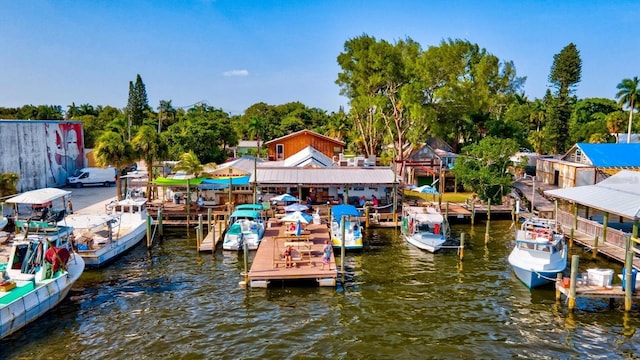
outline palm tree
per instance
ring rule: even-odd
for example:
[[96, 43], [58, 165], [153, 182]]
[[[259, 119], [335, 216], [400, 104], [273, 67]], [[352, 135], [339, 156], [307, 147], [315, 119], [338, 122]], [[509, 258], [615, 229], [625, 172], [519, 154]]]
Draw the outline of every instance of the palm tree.
[[161, 160], [168, 155], [168, 147], [166, 143], [153, 127], [149, 126], [142, 126], [138, 131], [136, 136], [132, 140], [132, 146], [134, 151], [142, 155], [142, 157], [147, 165], [148, 175], [147, 187], [146, 191], [148, 200], [151, 201], [152, 197], [151, 190], [151, 183], [153, 179], [153, 163], [158, 160]]
[[256, 139], [257, 145], [257, 149], [256, 158], [254, 158], [254, 176], [253, 193], [254, 203], [257, 203], [257, 158], [260, 157], [261, 145], [261, 141], [264, 137], [265, 131], [265, 121], [263, 118], [252, 116], [248, 125], [248, 130], [250, 135]]
[[102, 166], [113, 165], [116, 169], [117, 199], [122, 200], [121, 181], [121, 169], [131, 163], [136, 157], [131, 143], [127, 141], [118, 133], [109, 131], [105, 131], [97, 140], [95, 151], [95, 157], [98, 164]]
[[637, 76], [632, 79], [623, 79], [622, 82], [617, 85], [618, 92], [615, 97], [620, 99], [618, 103], [622, 106], [627, 105], [629, 108], [629, 112], [628, 130], [627, 143], [631, 142], [630, 141], [633, 116], [633, 111], [638, 105], [637, 100], [640, 93], [639, 84], [640, 86], [640, 81]]

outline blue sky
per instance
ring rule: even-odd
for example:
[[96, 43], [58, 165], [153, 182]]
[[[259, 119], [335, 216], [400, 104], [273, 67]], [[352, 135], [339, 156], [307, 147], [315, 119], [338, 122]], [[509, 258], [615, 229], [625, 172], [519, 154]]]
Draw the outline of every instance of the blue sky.
[[77, 105], [81, 104], [126, 106], [129, 83], [140, 73], [146, 86], [150, 105], [156, 109], [160, 100], [171, 100], [174, 107], [187, 106], [202, 101], [236, 115], [258, 101], [274, 105], [296, 101], [331, 112], [348, 103], [335, 83], [339, 69], [336, 59], [348, 39], [364, 34], [392, 42], [410, 36], [425, 49], [448, 38], [467, 39], [502, 59], [514, 61], [518, 76], [526, 76], [525, 93], [530, 99], [543, 97], [548, 85], [548, 76], [554, 55], [571, 42], [576, 44], [582, 59], [582, 81], [577, 88], [578, 98], [599, 97], [614, 98], [617, 85], [622, 79], [640, 75], [640, 49], [636, 31], [640, 6], [637, 1], [358, 1], [253, 1], [231, 0], [167, 1], [42, 1], [2, 0], [0, 6], [0, 107], [14, 107], [31, 104]]

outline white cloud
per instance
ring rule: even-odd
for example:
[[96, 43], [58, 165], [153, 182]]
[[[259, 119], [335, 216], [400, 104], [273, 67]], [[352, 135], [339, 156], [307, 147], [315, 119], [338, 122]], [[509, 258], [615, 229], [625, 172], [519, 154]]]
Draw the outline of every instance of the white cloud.
[[248, 76], [249, 74], [248, 70], [244, 70], [233, 70], [224, 72], [223, 75], [228, 77], [235, 76]]

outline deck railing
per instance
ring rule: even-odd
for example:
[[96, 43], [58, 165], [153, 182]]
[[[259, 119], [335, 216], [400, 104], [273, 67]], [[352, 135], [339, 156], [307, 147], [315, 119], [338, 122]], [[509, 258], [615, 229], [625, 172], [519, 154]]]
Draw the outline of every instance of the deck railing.
[[[604, 226], [596, 221], [591, 220], [581, 217], [577, 217], [577, 226], [574, 230], [594, 238], [597, 236], [601, 240]], [[626, 233], [620, 230], [609, 227], [607, 229], [607, 237], [605, 241], [606, 242], [624, 249], [625, 248], [626, 240], [631, 234]], [[558, 209], [558, 223], [566, 229], [574, 228], [574, 216], [569, 212]]]

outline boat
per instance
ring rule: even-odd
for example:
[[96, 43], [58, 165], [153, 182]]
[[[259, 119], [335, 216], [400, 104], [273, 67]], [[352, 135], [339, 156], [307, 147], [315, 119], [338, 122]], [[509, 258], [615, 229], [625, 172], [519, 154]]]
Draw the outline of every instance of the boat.
[[[61, 200], [65, 204], [64, 198], [71, 192], [53, 188], [47, 188], [21, 194], [6, 201], [15, 205], [16, 223], [16, 235], [12, 243], [9, 258], [0, 280], [0, 338], [4, 338], [34, 321], [61, 302], [67, 295], [73, 285], [83, 272], [85, 268], [84, 260], [72, 250], [70, 239], [73, 227], [59, 225], [57, 220], [66, 213], [62, 209], [44, 212], [43, 207], [54, 209], [56, 200]], [[32, 212], [38, 210], [37, 219]]]
[[138, 244], [147, 234], [147, 221], [146, 198], [128, 198], [118, 201], [114, 201], [106, 205], [106, 214], [81, 214], [68, 216], [65, 220], [67, 224], [74, 227], [74, 241], [77, 252], [82, 257], [88, 267], [97, 268], [107, 264]]
[[409, 243], [423, 250], [433, 253], [441, 249], [446, 241], [449, 233], [448, 223], [442, 214], [436, 208], [429, 206], [424, 207], [408, 206], [403, 206], [402, 225], [401, 229], [403, 238]]
[[519, 280], [529, 288], [535, 288], [555, 281], [557, 274], [565, 270], [567, 263], [567, 249], [564, 243], [563, 235], [556, 230], [556, 222], [552, 220], [536, 218], [530, 218], [523, 222], [520, 229], [516, 230], [515, 238], [516, 242], [514, 247], [508, 258], [509, 263]]
[[257, 250], [258, 247], [264, 235], [265, 227], [264, 218], [260, 211], [240, 209], [233, 212], [230, 217], [230, 224], [224, 235], [223, 246], [223, 250], [242, 250], [246, 241], [249, 250]]
[[355, 206], [346, 204], [331, 206], [331, 232], [332, 246], [335, 248], [341, 248], [343, 245], [343, 238], [344, 240], [344, 246], [345, 250], [358, 250], [363, 249], [363, 238], [362, 229], [359, 220], [360, 213]]

